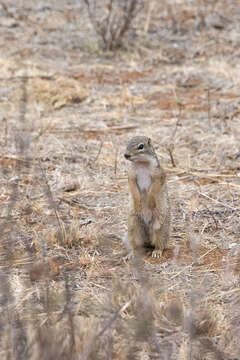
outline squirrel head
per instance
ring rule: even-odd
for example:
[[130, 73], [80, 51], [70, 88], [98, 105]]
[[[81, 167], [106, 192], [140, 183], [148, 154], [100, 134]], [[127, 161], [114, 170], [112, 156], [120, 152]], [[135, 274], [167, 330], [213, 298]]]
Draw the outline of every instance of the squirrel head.
[[154, 163], [157, 159], [156, 154], [155, 152], [150, 138], [145, 136], [137, 136], [135, 137], [134, 137], [128, 142], [126, 150], [124, 155], [126, 159], [135, 163], [144, 163], [148, 164], [152, 162], [154, 159]]

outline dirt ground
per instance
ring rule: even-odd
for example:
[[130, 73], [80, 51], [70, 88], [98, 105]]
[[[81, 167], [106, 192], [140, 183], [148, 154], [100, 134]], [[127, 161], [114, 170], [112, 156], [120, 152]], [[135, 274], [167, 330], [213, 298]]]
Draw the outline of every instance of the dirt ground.
[[[114, 52], [103, 51], [83, 1], [63, 0], [40, 1], [26, 0], [0, 2], [0, 66], [1, 70], [0, 107], [1, 132], [0, 213], [1, 242], [0, 247], [0, 359], [185, 359], [240, 359], [240, 282], [239, 205], [240, 187], [240, 62], [240, 6], [238, 0], [182, 0], [146, 1], [124, 39], [121, 48]], [[172, 233], [168, 248], [161, 259], [152, 259], [147, 253], [143, 260], [127, 261], [123, 257], [128, 253], [122, 241], [126, 233], [128, 210], [127, 164], [123, 156], [127, 141], [137, 133], [151, 137], [162, 165], [166, 169], [172, 212]]]

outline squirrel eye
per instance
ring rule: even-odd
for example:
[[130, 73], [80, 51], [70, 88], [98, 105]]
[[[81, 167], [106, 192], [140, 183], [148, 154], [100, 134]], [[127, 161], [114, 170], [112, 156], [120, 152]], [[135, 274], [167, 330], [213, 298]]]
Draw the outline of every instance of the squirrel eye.
[[144, 143], [143, 145], [142, 143], [138, 145], [138, 150], [140, 150], [144, 148]]

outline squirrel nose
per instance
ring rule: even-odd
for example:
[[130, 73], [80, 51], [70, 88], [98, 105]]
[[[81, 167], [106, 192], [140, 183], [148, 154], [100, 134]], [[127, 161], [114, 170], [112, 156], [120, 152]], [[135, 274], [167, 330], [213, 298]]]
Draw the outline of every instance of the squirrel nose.
[[130, 155], [126, 153], [125, 152], [124, 157], [127, 159], [131, 158], [130, 157]]

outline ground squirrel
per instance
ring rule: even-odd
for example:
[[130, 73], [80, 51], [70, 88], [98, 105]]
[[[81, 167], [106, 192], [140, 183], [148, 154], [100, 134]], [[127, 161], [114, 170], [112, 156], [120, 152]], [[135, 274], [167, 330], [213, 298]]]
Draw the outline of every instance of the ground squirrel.
[[169, 236], [170, 226], [170, 210], [165, 173], [159, 163], [158, 159], [151, 142], [150, 138], [143, 136], [136, 136], [129, 141], [124, 155], [126, 159], [131, 161], [131, 167], [128, 174], [128, 179], [131, 197], [131, 206], [128, 223], [128, 241], [133, 251], [140, 252], [145, 248], [153, 248], [152, 257], [157, 258], [162, 256], [162, 252], [166, 247]]

